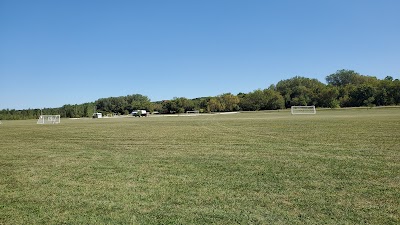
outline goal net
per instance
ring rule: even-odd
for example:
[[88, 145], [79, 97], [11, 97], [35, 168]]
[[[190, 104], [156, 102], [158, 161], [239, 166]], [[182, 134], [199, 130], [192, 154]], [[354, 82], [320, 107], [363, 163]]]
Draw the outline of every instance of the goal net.
[[198, 110], [195, 110], [191, 111], [186, 111], [187, 114], [199, 114], [199, 111]]
[[41, 115], [38, 120], [37, 123], [38, 124], [56, 124], [60, 123], [60, 115]]
[[316, 111], [315, 106], [292, 106], [291, 109], [291, 113], [292, 115], [301, 114], [316, 114]]

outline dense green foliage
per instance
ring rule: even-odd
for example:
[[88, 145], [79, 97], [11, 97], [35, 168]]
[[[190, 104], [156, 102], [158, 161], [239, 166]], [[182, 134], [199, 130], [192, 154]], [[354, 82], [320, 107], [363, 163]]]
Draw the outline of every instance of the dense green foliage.
[[5, 121], [0, 125], [0, 224], [394, 224], [400, 224], [400, 187], [399, 170], [400, 130], [399, 107], [376, 109], [319, 110], [317, 114], [292, 116], [288, 110], [237, 113], [228, 115], [170, 116], [153, 116], [143, 119], [128, 117], [101, 120], [83, 119], [76, 120], [64, 119], [57, 125], [37, 125], [35, 120]]
[[[172, 99], [159, 102], [151, 102], [149, 98], [139, 94], [117, 97], [101, 98], [93, 103], [89, 103], [72, 105], [65, 105], [59, 108], [43, 109], [43, 114], [59, 114], [63, 117], [73, 118], [74, 117], [89, 117], [96, 111], [105, 114], [113, 114], [126, 115], [137, 109], [144, 109], [151, 112], [156, 111], [160, 113], [183, 113], [187, 111], [197, 110], [201, 112], [221, 112], [271, 110], [288, 108], [294, 105], [314, 105], [318, 107], [330, 108], [345, 107], [374, 106], [381, 106], [396, 105], [400, 104], [400, 81], [388, 75], [385, 79], [380, 80], [375, 77], [362, 75], [352, 70], [338, 70], [337, 72], [326, 77], [327, 84], [322, 83], [316, 79], [312, 79], [298, 76], [282, 81], [263, 90], [259, 89], [249, 93], [240, 93], [236, 95], [229, 93], [222, 94], [218, 96], [189, 99], [182, 97]], [[16, 110], [7, 110], [0, 110], [0, 119], [26, 119], [37, 118], [40, 113], [40, 109]]]

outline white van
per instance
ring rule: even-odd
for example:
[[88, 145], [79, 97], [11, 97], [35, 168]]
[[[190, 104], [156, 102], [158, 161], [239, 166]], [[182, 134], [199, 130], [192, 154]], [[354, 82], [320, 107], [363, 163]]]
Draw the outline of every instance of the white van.
[[147, 114], [146, 110], [136, 110], [131, 113], [133, 115], [131, 116], [140, 117], [146, 117], [147, 115]]

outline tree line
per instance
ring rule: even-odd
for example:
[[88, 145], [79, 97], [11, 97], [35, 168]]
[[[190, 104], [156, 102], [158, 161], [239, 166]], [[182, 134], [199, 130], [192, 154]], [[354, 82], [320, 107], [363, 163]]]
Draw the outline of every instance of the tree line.
[[265, 89], [258, 89], [248, 93], [240, 93], [236, 95], [229, 93], [225, 93], [217, 96], [188, 99], [184, 97], [179, 97], [168, 100], [153, 102], [146, 96], [138, 94], [117, 97], [101, 98], [93, 102], [81, 104], [70, 105], [70, 104], [57, 108], [32, 109], [20, 110], [8, 109], [0, 110], [0, 120], [32, 119], [37, 118], [42, 114], [56, 114], [68, 118], [91, 117], [94, 112], [100, 112], [105, 115], [110, 114], [127, 115], [134, 110], [142, 109], [152, 112], [156, 112], [165, 114], [174, 113], [183, 113], [188, 111], [213, 112], [250, 111], [284, 109], [296, 105], [313, 105], [317, 107], [332, 108], [347, 107], [400, 105], [400, 80], [392, 77], [388, 76], [381, 80], [375, 77], [371, 76], [362, 75], [352, 70], [339, 70], [334, 73], [327, 76], [325, 84], [317, 80], [299, 76], [284, 80], [279, 81], [276, 85], [272, 85]]

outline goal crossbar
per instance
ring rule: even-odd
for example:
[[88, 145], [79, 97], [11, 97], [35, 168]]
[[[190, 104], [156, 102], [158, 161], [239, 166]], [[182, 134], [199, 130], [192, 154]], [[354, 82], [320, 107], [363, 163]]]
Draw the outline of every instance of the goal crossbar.
[[38, 124], [59, 124], [60, 122], [60, 115], [41, 115], [38, 120], [37, 123]]
[[199, 110], [193, 110], [191, 111], [186, 111], [187, 114], [199, 114]]
[[316, 111], [315, 106], [292, 106], [291, 109], [291, 113], [292, 115], [301, 114], [316, 114]]

